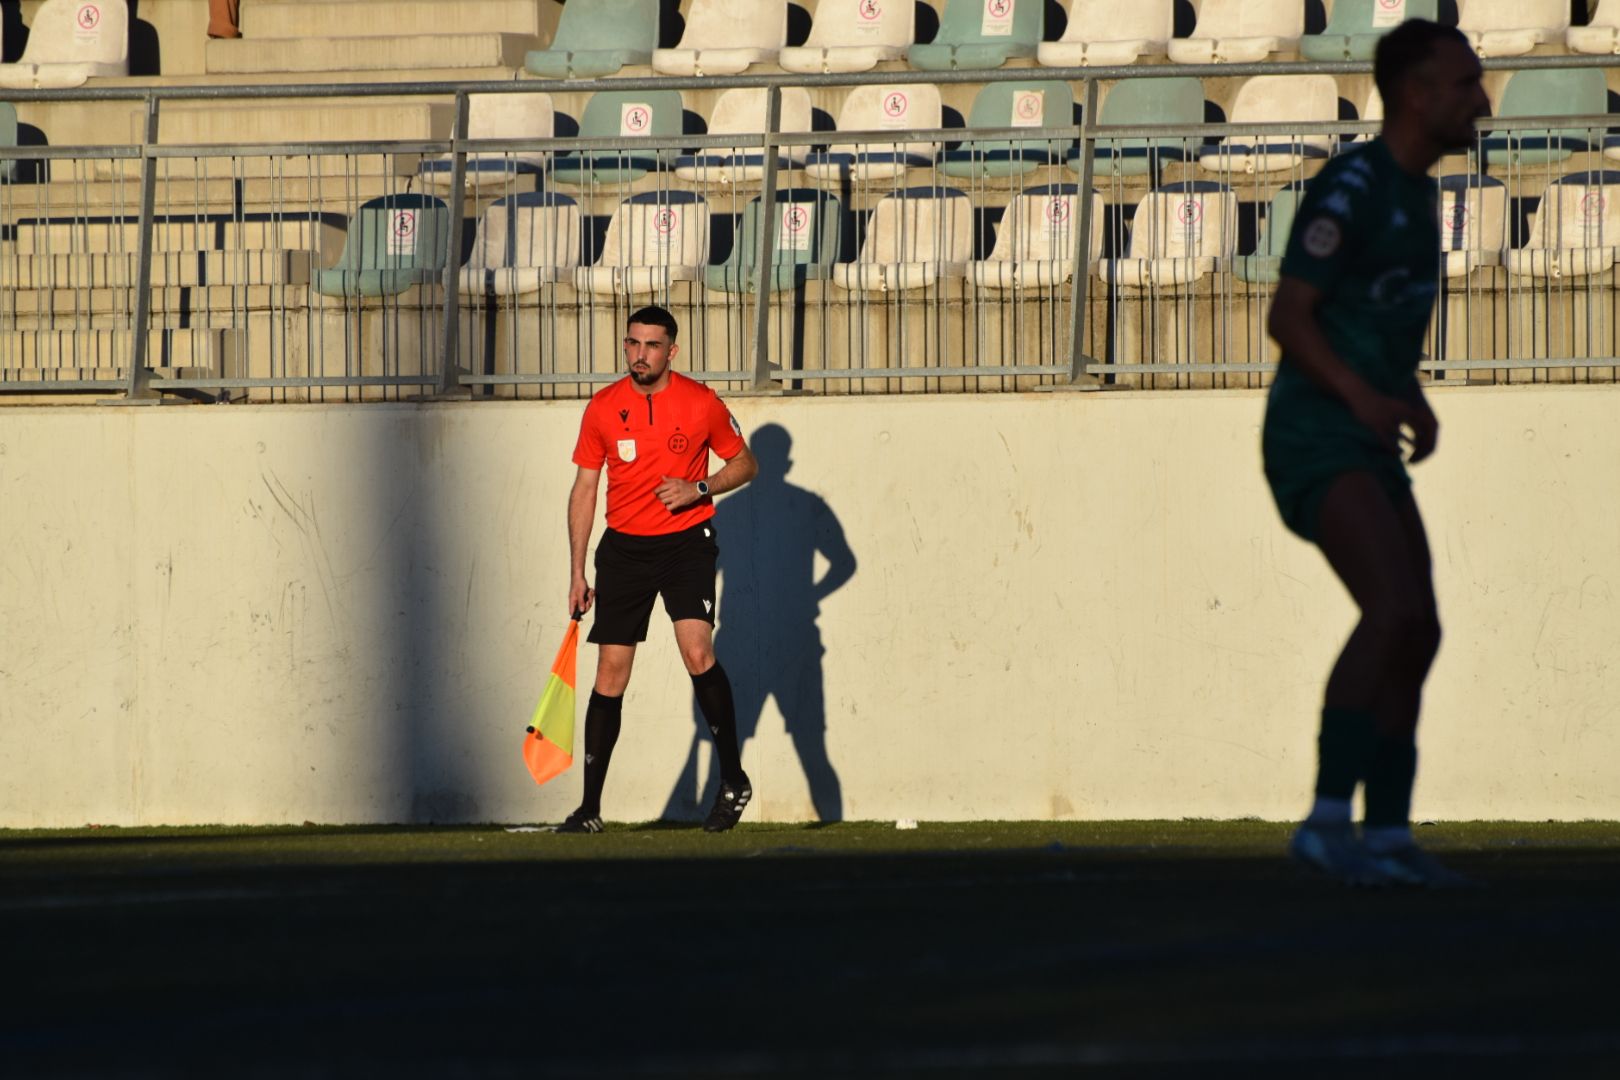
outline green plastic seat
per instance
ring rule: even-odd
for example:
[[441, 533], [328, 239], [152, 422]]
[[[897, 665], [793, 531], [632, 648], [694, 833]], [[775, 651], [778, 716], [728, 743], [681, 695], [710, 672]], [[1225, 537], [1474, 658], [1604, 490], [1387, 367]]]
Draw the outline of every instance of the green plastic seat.
[[1033, 58], [1043, 35], [1045, 0], [949, 0], [934, 41], [927, 44], [912, 44], [907, 51], [908, 64], [914, 69], [931, 71], [996, 69], [1012, 58]]
[[[808, 280], [825, 278], [838, 253], [841, 218], [840, 200], [815, 188], [784, 189], [777, 196], [779, 214], [769, 290], [773, 292], [793, 289]], [[747, 203], [731, 254], [725, 262], [705, 268], [705, 283], [709, 289], [730, 293], [756, 292], [756, 269], [763, 207], [760, 197]]]
[[444, 201], [432, 196], [401, 194], [376, 198], [364, 203], [350, 223], [342, 254], [336, 266], [316, 271], [313, 289], [321, 295], [352, 297], [394, 296], [416, 285], [441, 282], [447, 262], [451, 223], [450, 212]]
[[[1579, 69], [1533, 69], [1517, 71], [1509, 78], [1496, 114], [1502, 118], [1571, 115], [1601, 115], [1607, 112], [1607, 85], [1604, 71], [1597, 68]], [[1603, 139], [1602, 131], [1577, 127], [1493, 133], [1482, 139], [1481, 146], [1487, 164], [1511, 164], [1526, 165], [1559, 162]]]
[[573, 0], [563, 7], [556, 33], [549, 48], [526, 53], [525, 70], [542, 77], [557, 79], [591, 78], [614, 75], [626, 66], [650, 64], [652, 54], [658, 43], [660, 0]]
[[[595, 93], [587, 102], [579, 126], [579, 139], [634, 137], [678, 137], [683, 132], [683, 105], [679, 90], [656, 91], [616, 91]], [[560, 154], [552, 160], [551, 177], [554, 183], [577, 186], [628, 185], [654, 171], [672, 167], [679, 152], [678, 148], [663, 149], [582, 151]]]
[[[1073, 123], [1073, 95], [1067, 83], [1052, 80], [1023, 83], [991, 83], [979, 92], [970, 110], [968, 128], [1000, 128], [1026, 126], [1034, 128], [1067, 126]], [[1065, 157], [1073, 140], [1065, 140], [1063, 146], [1054, 141], [1038, 140], [969, 140], [943, 155], [942, 172], [953, 177], [982, 178], [1020, 176]]]
[[[0, 148], [19, 146], [18, 122], [16, 108], [8, 102], [0, 102]], [[0, 159], [0, 180], [10, 181], [15, 179], [17, 163], [16, 159]]]
[[[1100, 105], [1098, 121], [1100, 125], [1202, 124], [1204, 118], [1204, 94], [1200, 79], [1182, 76], [1166, 78], [1139, 78], [1123, 80], [1116, 84]], [[1155, 174], [1165, 160], [1186, 160], [1197, 150], [1198, 139], [1171, 137], [1149, 139], [1139, 138], [1098, 140], [1094, 161], [1094, 174], [1123, 176]], [[1078, 174], [1082, 169], [1077, 147], [1070, 155], [1069, 167]]]
[[1233, 261], [1234, 274], [1242, 281], [1258, 284], [1278, 282], [1280, 267], [1298, 207], [1304, 196], [1303, 187], [1291, 186], [1280, 190], [1271, 199], [1266, 217], [1261, 224], [1256, 251], [1251, 255], [1236, 257]]
[[1321, 34], [1307, 35], [1300, 39], [1300, 52], [1305, 59], [1321, 61], [1371, 60], [1380, 37], [1406, 18], [1438, 21], [1438, 0], [1405, 0], [1404, 11], [1396, 19], [1380, 0], [1334, 0], [1327, 26]]

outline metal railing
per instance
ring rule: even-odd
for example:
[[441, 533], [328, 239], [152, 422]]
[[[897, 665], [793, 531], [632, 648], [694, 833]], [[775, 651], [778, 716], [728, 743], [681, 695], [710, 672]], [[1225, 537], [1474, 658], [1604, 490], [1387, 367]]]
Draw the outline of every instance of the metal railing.
[[[1238, 250], [1252, 247], [1274, 191], [1303, 183], [1317, 164], [1306, 143], [1370, 135], [1376, 123], [1098, 126], [1098, 83], [1120, 79], [1304, 74], [1367, 75], [1367, 63], [1287, 63], [829, 75], [408, 84], [128, 88], [11, 92], [11, 101], [137, 101], [143, 108], [140, 146], [7, 148], [6, 156], [85, 192], [63, 215], [54, 190], [24, 183], [0, 186], [0, 221], [9, 250], [0, 257], [0, 393], [121, 392], [126, 400], [154, 400], [166, 393], [298, 399], [426, 394], [577, 394], [616, 376], [619, 327], [635, 296], [589, 292], [556, 278], [527, 295], [464, 295], [461, 268], [468, 217], [493, 201], [469, 182], [469, 159], [502, 154], [518, 178], [517, 156], [628, 153], [668, 157], [700, 149], [757, 152], [764, 165], [758, 183], [714, 187], [710, 214], [739, 228], [755, 199], [759, 208], [748, 280], [728, 291], [673, 277], [649, 294], [680, 308], [689, 369], [698, 377], [759, 390], [816, 388], [837, 392], [985, 389], [1078, 385], [1260, 385], [1276, 363], [1262, 328], [1267, 281], [1240, 277]], [[1500, 248], [1446, 283], [1424, 368], [1440, 378], [1613, 378], [1613, 273], [1575, 274], [1503, 254], [1535, 239], [1511, 219]], [[1068, 270], [996, 290], [970, 284], [961, 264], [985, 262], [1022, 180], [981, 171], [950, 175], [938, 154], [901, 179], [852, 171], [816, 186], [840, 200], [837, 260], [774, 292], [783, 208], [792, 206], [778, 163], [832, 142], [890, 154], [913, 142], [961, 148], [998, 142], [1042, 149], [1055, 162], [1035, 175], [1076, 187], [1075, 218], [1063, 224]], [[770, 119], [765, 133], [647, 138], [468, 139], [469, 95], [737, 88], [767, 87]], [[1069, 81], [1083, 105], [1079, 122], [1028, 127], [781, 132], [781, 88], [1022, 82]], [[455, 113], [449, 140], [174, 145], [159, 141], [165, 101], [452, 97]], [[1167, 170], [1136, 177], [1098, 166], [1099, 148], [1137, 139], [1183, 142], [1214, 165], [1202, 174], [1233, 189], [1233, 236], [1192, 279], [1124, 278], [1134, 208]], [[352, 224], [368, 202], [396, 208], [423, 185], [416, 166], [431, 156], [449, 163], [444, 267], [402, 291], [367, 295], [345, 284], [334, 210]], [[831, 269], [860, 265], [862, 236], [886, 195], [917, 187], [960, 191], [972, 216], [971, 259], [962, 260], [943, 222], [901, 211], [897, 250], [945, 251], [907, 287], [867, 287], [887, 276]], [[1492, 157], [1491, 139], [1551, 129], [1586, 129], [1589, 145], [1601, 148], [1611, 116], [1485, 121], [1476, 154], [1442, 163], [1442, 176], [1469, 174]], [[1500, 166], [1511, 207], [1525, 207], [1575, 162], [1596, 168], [1601, 156], [1536, 161], [1508, 152]], [[597, 227], [584, 229], [585, 260], [599, 256], [600, 224], [624, 192], [593, 177], [572, 192]], [[1230, 148], [1250, 136], [1299, 151], [1285, 168], [1245, 172]], [[1527, 57], [1487, 64], [1501, 69], [1609, 67], [1601, 57]], [[660, 166], [628, 186], [658, 198], [693, 189]], [[188, 248], [170, 233], [236, 229], [238, 247]], [[6, 361], [8, 337], [34, 329], [33, 364]], [[67, 265], [85, 255], [116, 255], [100, 278]], [[102, 224], [108, 250], [74, 244]], [[47, 347], [81, 361], [42, 363]], [[1101, 182], [1101, 218], [1085, 195]], [[84, 346], [84, 333], [123, 335]], [[1102, 235], [1102, 263], [1092, 260], [1094, 236]]]

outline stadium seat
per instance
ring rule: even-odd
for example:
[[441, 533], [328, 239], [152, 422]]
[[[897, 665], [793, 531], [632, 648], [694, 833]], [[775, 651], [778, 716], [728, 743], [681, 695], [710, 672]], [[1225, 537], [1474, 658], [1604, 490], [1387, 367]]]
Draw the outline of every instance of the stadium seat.
[[911, 0], [820, 0], [816, 7], [810, 34], [804, 46], [783, 48], [779, 53], [778, 64], [785, 71], [807, 74], [862, 72], [872, 70], [879, 62], [903, 59], [915, 36], [915, 7]]
[[1447, 279], [1465, 277], [1478, 267], [1499, 265], [1507, 242], [1508, 199], [1506, 186], [1502, 181], [1480, 174], [1445, 175], [1440, 181], [1441, 203], [1440, 210], [1441, 244], [1444, 255], [1443, 274]]
[[[971, 108], [968, 123], [970, 129], [1019, 127], [1042, 128], [1073, 125], [1074, 98], [1068, 84], [1060, 81], [990, 83], [978, 93]], [[957, 149], [945, 151], [941, 171], [951, 177], [982, 178], [1021, 175], [1065, 158], [1074, 141], [1066, 137], [1061, 140], [966, 140]]]
[[[1116, 83], [1099, 106], [1098, 125], [1194, 125], [1203, 123], [1205, 98], [1200, 80], [1188, 77], [1127, 79]], [[1165, 160], [1185, 160], [1200, 140], [1184, 137], [1163, 137], [1159, 138], [1098, 139], [1093, 166], [1096, 174], [1114, 176], [1155, 175]], [[1078, 147], [1070, 156], [1069, 167], [1077, 173], [1082, 169]]]
[[1564, 278], [1590, 276], [1608, 271], [1615, 263], [1616, 245], [1620, 245], [1620, 171], [1598, 171], [1570, 174], [1548, 185], [1531, 220], [1528, 240], [1524, 247], [1507, 252], [1507, 268], [1513, 275], [1540, 278]]
[[[0, 102], [0, 149], [19, 146], [17, 113], [14, 105], [6, 102]], [[0, 180], [10, 181], [15, 179], [17, 164], [16, 159], [0, 159]]]
[[1036, 57], [1040, 64], [1053, 67], [1100, 66], [1120, 66], [1132, 64], [1142, 57], [1163, 55], [1174, 32], [1174, 0], [1136, 0], [1126, 5], [1114, 0], [1073, 0], [1065, 30], [1059, 41], [1038, 43]]
[[[1607, 113], [1607, 85], [1603, 70], [1596, 68], [1576, 69], [1533, 69], [1514, 72], [1506, 84], [1496, 115], [1500, 118], [1599, 115]], [[1537, 164], [1562, 161], [1578, 151], [1583, 151], [1602, 138], [1601, 129], [1570, 128], [1488, 133], [1480, 141], [1487, 164]]]
[[[838, 200], [829, 193], [807, 188], [786, 189], [777, 193], [779, 219], [777, 224], [769, 292], [793, 289], [806, 280], [824, 279], [838, 256], [841, 208]], [[704, 278], [707, 288], [728, 293], [756, 292], [759, 235], [763, 211], [761, 199], [755, 198], [746, 205], [730, 257], [723, 263], [705, 267]]]
[[1184, 39], [1172, 39], [1167, 46], [1168, 58], [1175, 63], [1238, 63], [1263, 61], [1271, 54], [1295, 49], [1304, 31], [1304, 4], [1297, 0], [1203, 0], [1193, 35]]
[[948, 0], [934, 42], [913, 44], [907, 51], [907, 60], [912, 68], [929, 71], [995, 69], [1015, 58], [1034, 58], [1043, 33], [1045, 0]]
[[651, 57], [654, 70], [662, 74], [688, 76], [738, 74], [754, 64], [774, 62], [787, 40], [788, 0], [690, 0], [684, 32], [678, 47], [670, 49], [656, 49]]
[[831, 278], [838, 287], [854, 291], [900, 291], [926, 288], [945, 278], [962, 277], [973, 252], [973, 208], [967, 196], [954, 188], [922, 186], [905, 189], [883, 197], [874, 208], [857, 262], [834, 264]]
[[480, 219], [468, 263], [461, 269], [460, 288], [465, 296], [510, 296], [537, 291], [543, 284], [571, 280], [579, 262], [581, 216], [577, 203], [569, 196], [548, 192], [536, 192], [508, 196], [491, 205]]
[[614, 75], [623, 67], [649, 64], [658, 40], [660, 0], [573, 0], [562, 8], [559, 22], [550, 48], [527, 53], [525, 69], [534, 75], [554, 79], [591, 78]]
[[[1233, 124], [1334, 122], [1338, 116], [1338, 91], [1332, 75], [1285, 75], [1251, 77], [1238, 91], [1229, 119]], [[1298, 168], [1306, 159], [1327, 157], [1335, 137], [1329, 134], [1285, 135], [1231, 136], [1218, 145], [1206, 147], [1199, 159], [1200, 168], [1212, 172], [1266, 173]]]
[[[1376, 85], [1370, 87], [1368, 95], [1359, 112], [1359, 119], [1367, 121], [1382, 121], [1384, 117], [1383, 102]], [[1369, 135], [1358, 135], [1352, 142], [1367, 141], [1376, 136]]]
[[446, 266], [451, 225], [449, 209], [441, 199], [426, 195], [398, 194], [376, 198], [364, 203], [350, 223], [341, 257], [333, 267], [316, 271], [312, 288], [321, 295], [353, 297], [397, 295], [416, 285], [438, 283]]
[[1438, 0], [1334, 0], [1324, 33], [1303, 36], [1298, 46], [1304, 59], [1327, 61], [1354, 60], [1372, 60], [1378, 39], [1405, 19], [1418, 18], [1434, 21], [1438, 19]]
[[1607, 55], [1620, 55], [1620, 0], [1601, 0], [1586, 26], [1570, 26], [1566, 34], [1566, 44], [1570, 52], [1577, 53]]
[[[867, 85], [852, 87], [840, 111], [836, 126], [843, 131], [938, 129], [944, 124], [940, 89], [930, 84], [910, 84], [901, 86]], [[857, 182], [897, 178], [911, 168], [931, 165], [940, 150], [939, 142], [898, 142], [890, 144], [832, 144], [827, 151], [806, 155], [805, 175], [824, 183]]]
[[[679, 156], [674, 163], [676, 176], [691, 183], [710, 184], [758, 183], [764, 176], [765, 156], [760, 148], [741, 147], [734, 149], [711, 147], [694, 154]], [[707, 130], [710, 135], [731, 134], [760, 136], [767, 127], [768, 90], [761, 88], [734, 88], [722, 92], [717, 99]], [[809, 132], [812, 128], [812, 105], [808, 91], [800, 87], [782, 87], [779, 131], [785, 132]], [[780, 169], [801, 167], [808, 146], [794, 146], [780, 149], [777, 160]]]
[[[577, 132], [579, 139], [633, 137], [662, 138], [679, 136], [683, 130], [683, 106], [679, 90], [655, 91], [603, 91], [592, 96], [586, 104]], [[576, 186], [626, 185], [637, 181], [649, 173], [668, 167], [677, 156], [677, 150], [652, 148], [644, 151], [622, 150], [586, 150], [556, 155], [550, 164], [552, 182]]]
[[89, 78], [128, 75], [128, 15], [125, 0], [46, 0], [35, 13], [26, 45], [19, 63], [0, 65], [0, 89], [58, 89], [82, 86]]
[[650, 191], [629, 197], [620, 204], [609, 223], [598, 263], [574, 270], [574, 283], [580, 291], [603, 295], [634, 296], [666, 294], [673, 282], [699, 280], [708, 261], [710, 210], [707, 201], [692, 191]]
[[[986, 259], [969, 264], [968, 278], [976, 286], [989, 289], [1040, 288], [1064, 284], [1072, 279], [1080, 207], [1079, 188], [1073, 184], [1054, 184], [1027, 189], [1011, 199], [997, 231], [994, 248]], [[1095, 190], [1091, 199], [1091, 228], [1087, 269], [1094, 267], [1101, 255], [1104, 231], [1102, 198]]]
[[1268, 284], [1277, 282], [1280, 275], [1280, 268], [1299, 203], [1305, 194], [1301, 185], [1290, 185], [1277, 192], [1270, 200], [1266, 214], [1260, 224], [1256, 251], [1251, 255], [1234, 257], [1233, 262], [1234, 275], [1240, 280], [1253, 284]]
[[1131, 221], [1128, 256], [1099, 262], [1100, 277], [1111, 283], [1135, 287], [1190, 285], [1213, 272], [1222, 261], [1235, 253], [1237, 202], [1235, 193], [1221, 184], [1209, 181], [1191, 181], [1165, 185], [1145, 195], [1137, 206]]
[[[468, 138], [473, 139], [546, 139], [554, 136], [554, 114], [551, 96], [543, 93], [475, 93], [468, 96]], [[468, 153], [466, 164], [466, 182], [469, 187], [510, 185], [521, 174], [539, 174], [543, 172], [547, 154], [537, 151]], [[425, 161], [419, 166], [423, 181], [430, 186], [447, 187], [451, 182], [453, 161], [450, 154], [441, 158]]]
[[1571, 23], [1571, 8], [1568, 0], [1464, 0], [1459, 4], [1458, 26], [1481, 57], [1500, 57], [1522, 55], [1545, 43], [1563, 43]]

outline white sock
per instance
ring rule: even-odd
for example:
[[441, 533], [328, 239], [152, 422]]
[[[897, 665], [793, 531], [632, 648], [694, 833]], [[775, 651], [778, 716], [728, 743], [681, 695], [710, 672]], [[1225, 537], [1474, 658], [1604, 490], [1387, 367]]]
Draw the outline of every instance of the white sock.
[[1385, 853], [1412, 845], [1414, 841], [1409, 826], [1385, 827], [1363, 827], [1363, 840], [1368, 850], [1374, 853]]
[[1351, 823], [1351, 800], [1326, 797], [1318, 795], [1315, 799], [1305, 823], [1315, 826], [1345, 826]]

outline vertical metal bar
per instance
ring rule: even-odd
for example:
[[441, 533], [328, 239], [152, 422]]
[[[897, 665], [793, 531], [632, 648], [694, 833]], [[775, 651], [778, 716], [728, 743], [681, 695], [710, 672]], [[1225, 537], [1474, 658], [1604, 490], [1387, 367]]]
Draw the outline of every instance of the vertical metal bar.
[[1094, 180], [1095, 139], [1092, 134], [1098, 99], [1097, 80], [1089, 77], [1085, 82], [1083, 110], [1080, 129], [1081, 177], [1077, 194], [1079, 215], [1075, 244], [1071, 308], [1071, 384], [1096, 379], [1086, 373], [1086, 366], [1090, 359], [1083, 347], [1087, 329], [1087, 308], [1089, 301], [1089, 251], [1093, 226], [1091, 193]]
[[464, 210], [466, 198], [466, 152], [464, 143], [468, 135], [469, 101], [468, 92], [464, 89], [456, 92], [456, 113], [452, 137], [452, 170], [450, 200], [450, 226], [449, 249], [446, 254], [444, 289], [445, 297], [443, 351], [438, 394], [447, 395], [459, 392], [462, 369], [458, 361], [459, 338], [459, 276], [464, 227]]
[[769, 316], [774, 278], [774, 257], [776, 249], [778, 214], [776, 198], [778, 163], [778, 148], [776, 140], [780, 128], [781, 102], [781, 87], [773, 84], [768, 90], [766, 131], [763, 138], [764, 170], [760, 200], [761, 215], [758, 232], [759, 247], [755, 267], [755, 323], [753, 369], [753, 389], [768, 390], [772, 385], [772, 367], [769, 354]]
[[150, 320], [151, 265], [153, 254], [153, 229], [157, 162], [151, 151], [158, 140], [159, 99], [149, 94], [146, 100], [141, 182], [141, 202], [135, 307], [133, 318], [133, 346], [125, 395], [125, 400], [150, 400], [157, 396], [151, 388], [151, 376], [148, 366], [148, 328]]

